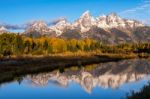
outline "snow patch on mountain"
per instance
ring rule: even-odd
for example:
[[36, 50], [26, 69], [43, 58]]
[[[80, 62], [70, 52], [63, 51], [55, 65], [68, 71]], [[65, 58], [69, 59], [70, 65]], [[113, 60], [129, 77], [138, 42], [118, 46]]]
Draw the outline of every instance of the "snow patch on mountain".
[[81, 33], [83, 33], [89, 31], [92, 26], [95, 25], [96, 25], [96, 21], [94, 17], [92, 16], [91, 15], [89, 11], [85, 11], [87, 12], [83, 13], [81, 17], [76, 21], [75, 22], [74, 24], [73, 22], [73, 27], [79, 29], [80, 29]]
[[3, 26], [1, 26], [0, 29], [0, 34], [8, 31], [7, 30], [4, 26]]
[[70, 22], [69, 24], [67, 20], [68, 19], [62, 18], [60, 19], [58, 20], [60, 21], [56, 21], [58, 22], [54, 24], [56, 25], [50, 26], [49, 25], [49, 29], [52, 31], [56, 32], [57, 37], [58, 36], [62, 34], [64, 29], [68, 27], [72, 27], [71, 26]]
[[104, 15], [97, 17], [96, 18], [91, 15], [90, 11], [87, 11], [83, 13], [79, 19], [72, 23], [69, 23], [66, 18], [61, 18], [54, 23], [54, 24], [49, 26], [46, 22], [42, 21], [36, 21], [31, 24], [26, 30], [25, 32], [27, 33], [34, 32], [41, 33], [42, 35], [45, 34], [55, 33], [57, 37], [58, 36], [59, 36], [66, 30], [77, 30], [81, 33], [84, 33], [89, 31], [93, 26], [104, 29], [104, 30], [108, 30], [114, 28], [127, 30], [132, 29], [134, 29], [138, 27], [143, 27], [146, 25], [142, 23], [135, 20], [130, 20], [122, 18], [115, 13], [112, 13], [108, 15]]

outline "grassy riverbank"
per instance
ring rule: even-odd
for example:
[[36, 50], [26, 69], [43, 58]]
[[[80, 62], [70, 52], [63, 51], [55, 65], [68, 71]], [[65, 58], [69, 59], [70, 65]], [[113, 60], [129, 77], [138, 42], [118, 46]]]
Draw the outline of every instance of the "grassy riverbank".
[[0, 83], [10, 81], [18, 77], [28, 74], [42, 72], [51, 71], [55, 69], [59, 69], [61, 72], [66, 67], [77, 66], [81, 67], [82, 66], [92, 64], [104, 62], [117, 61], [124, 59], [136, 58], [138, 56], [134, 55], [109, 54], [103, 54], [85, 53], [73, 53], [71, 54], [65, 53], [61, 54], [45, 56], [27, 56], [13, 57], [10, 59], [1, 59], [0, 66]]

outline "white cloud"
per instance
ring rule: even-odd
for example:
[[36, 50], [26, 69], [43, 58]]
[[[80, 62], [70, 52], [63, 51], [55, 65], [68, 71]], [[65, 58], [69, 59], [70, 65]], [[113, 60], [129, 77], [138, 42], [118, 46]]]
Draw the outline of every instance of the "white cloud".
[[53, 21], [49, 22], [49, 25], [54, 25], [63, 20], [66, 20], [67, 22], [67, 18], [65, 17], [60, 17], [60, 18], [52, 20]]
[[144, 3], [150, 3], [150, 0], [145, 0]]
[[128, 9], [119, 13], [122, 17], [134, 19], [136, 19], [140, 21], [147, 23], [145, 24], [150, 24], [150, 0], [145, 0], [147, 1], [143, 1], [142, 4], [138, 4], [140, 5], [134, 8]]
[[3, 26], [8, 29], [13, 30], [24, 29], [23, 25], [15, 25], [4, 23], [0, 23], [0, 27]]

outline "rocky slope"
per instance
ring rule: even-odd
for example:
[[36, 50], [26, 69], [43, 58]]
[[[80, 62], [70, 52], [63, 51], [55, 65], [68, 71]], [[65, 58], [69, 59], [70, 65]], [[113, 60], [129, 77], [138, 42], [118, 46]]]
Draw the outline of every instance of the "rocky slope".
[[[150, 41], [150, 27], [149, 27], [144, 24], [140, 22], [135, 20], [131, 20], [122, 18], [116, 14], [114, 13], [112, 13], [108, 15], [104, 15], [97, 17], [96, 18], [91, 15], [89, 11], [84, 12], [82, 15], [79, 19], [72, 23], [70, 23], [64, 18], [62, 18], [53, 25], [52, 26], [48, 26], [46, 23], [42, 22], [34, 22], [36, 23], [30, 26], [25, 32], [25, 34], [32, 34], [36, 37], [37, 36], [46, 35], [54, 37], [66, 38], [69, 39], [74, 38], [79, 39], [90, 38], [98, 40], [104, 43], [116, 44], [120, 43], [131, 42], [145, 42]], [[41, 25], [36, 25], [36, 24], [40, 24]]]
[[[50, 25], [47, 23], [43, 21], [37, 21], [30, 23], [23, 34], [29, 36], [37, 37], [45, 35], [47, 36], [65, 38], [70, 39], [74, 38], [79, 39], [90, 38], [98, 40], [104, 43], [115, 44], [129, 42], [149, 42], [150, 40], [150, 27], [138, 21], [122, 18], [115, 13], [112, 13], [108, 15], [104, 15], [97, 17], [93, 17], [89, 11], [85, 11], [81, 16], [81, 17], [74, 22], [73, 23], [69, 23], [66, 18], [61, 18], [53, 23], [54, 24]], [[0, 27], [0, 32], [6, 29], [5, 28], [5, 27]]]

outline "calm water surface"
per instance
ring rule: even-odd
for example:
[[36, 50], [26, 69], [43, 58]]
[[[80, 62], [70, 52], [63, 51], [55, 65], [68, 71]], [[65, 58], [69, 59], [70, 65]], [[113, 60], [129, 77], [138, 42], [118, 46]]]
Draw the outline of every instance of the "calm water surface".
[[42, 73], [34, 75], [28, 75], [22, 78], [22, 80], [14, 81], [9, 83], [5, 83], [0, 85], [0, 99], [121, 99], [125, 97], [127, 93], [129, 93], [134, 90], [135, 91], [140, 91], [141, 88], [149, 82], [150, 78], [150, 64], [149, 60], [139, 59], [136, 59], [132, 60], [126, 60], [118, 62], [113, 62], [97, 64], [85, 66], [86, 67], [82, 68], [73, 67], [65, 69], [63, 73], [61, 73], [57, 70], [52, 72], [46, 73]]

